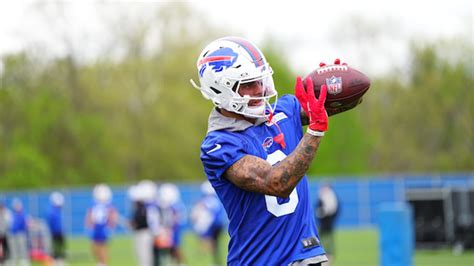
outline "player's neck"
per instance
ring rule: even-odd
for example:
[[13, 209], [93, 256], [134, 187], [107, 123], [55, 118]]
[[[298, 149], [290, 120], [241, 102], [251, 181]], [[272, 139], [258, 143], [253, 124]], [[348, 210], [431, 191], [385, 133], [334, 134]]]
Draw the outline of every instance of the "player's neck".
[[240, 120], [245, 120], [253, 124], [255, 124], [255, 123], [257, 119], [255, 118], [251, 118], [244, 116], [243, 115], [228, 111], [224, 109], [218, 109], [216, 110], [222, 114], [222, 115]]

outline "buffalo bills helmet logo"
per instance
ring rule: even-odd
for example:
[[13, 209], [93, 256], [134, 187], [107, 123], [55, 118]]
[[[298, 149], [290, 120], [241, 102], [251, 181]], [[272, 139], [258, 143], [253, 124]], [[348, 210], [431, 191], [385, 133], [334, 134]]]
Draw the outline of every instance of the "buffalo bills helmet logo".
[[199, 72], [201, 77], [202, 77], [204, 71], [209, 65], [213, 71], [217, 72], [221, 72], [221, 71], [230, 67], [235, 63], [238, 57], [238, 54], [228, 47], [224, 47], [211, 53], [203, 58], [199, 61], [199, 65], [201, 65], [201, 68]]

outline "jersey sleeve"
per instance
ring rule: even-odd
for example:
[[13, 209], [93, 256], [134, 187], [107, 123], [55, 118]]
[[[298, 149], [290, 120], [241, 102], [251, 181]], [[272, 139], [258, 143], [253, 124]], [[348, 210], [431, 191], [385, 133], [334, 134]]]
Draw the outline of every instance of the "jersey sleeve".
[[209, 180], [221, 180], [223, 173], [233, 164], [244, 156], [248, 154], [245, 150], [245, 144], [242, 139], [232, 135], [221, 132], [211, 132], [204, 140], [201, 146], [201, 160]]
[[294, 121], [295, 125], [300, 126], [302, 125], [300, 112], [301, 114], [301, 106], [299, 102], [295, 96], [290, 94], [286, 94], [281, 97], [278, 101], [279, 106], [281, 107], [283, 112], [284, 112]]

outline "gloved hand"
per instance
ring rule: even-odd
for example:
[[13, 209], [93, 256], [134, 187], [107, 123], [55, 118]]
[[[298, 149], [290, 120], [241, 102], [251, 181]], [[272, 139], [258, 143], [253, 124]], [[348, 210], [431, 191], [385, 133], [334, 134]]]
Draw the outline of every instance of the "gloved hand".
[[305, 79], [306, 85], [306, 91], [302, 82], [301, 77], [297, 77], [296, 81], [295, 90], [295, 95], [309, 119], [309, 124], [307, 132], [308, 133], [315, 136], [323, 136], [328, 127], [328, 116], [326, 111], [324, 105], [326, 99], [327, 91], [327, 87], [324, 83], [321, 87], [319, 98], [320, 99], [316, 99], [314, 92], [312, 80], [309, 77]]

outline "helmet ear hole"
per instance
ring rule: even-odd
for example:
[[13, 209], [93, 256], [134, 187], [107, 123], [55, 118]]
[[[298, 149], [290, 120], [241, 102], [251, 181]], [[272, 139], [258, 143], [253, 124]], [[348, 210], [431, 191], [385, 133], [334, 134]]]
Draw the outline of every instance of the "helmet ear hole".
[[226, 78], [222, 78], [224, 79], [221, 79], [220, 83], [221, 83], [223, 87], [230, 89], [231, 89], [233, 85], [234, 83], [236, 83], [231, 80]]
[[235, 82], [232, 88], [232, 91], [236, 93], [239, 85], [239, 82]]
[[215, 88], [211, 86], [210, 88], [214, 93], [219, 94], [222, 92], [220, 91]]

